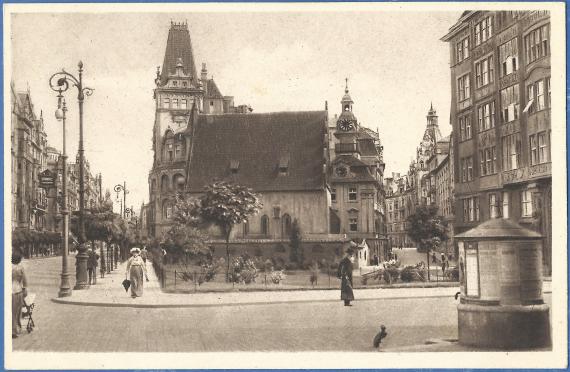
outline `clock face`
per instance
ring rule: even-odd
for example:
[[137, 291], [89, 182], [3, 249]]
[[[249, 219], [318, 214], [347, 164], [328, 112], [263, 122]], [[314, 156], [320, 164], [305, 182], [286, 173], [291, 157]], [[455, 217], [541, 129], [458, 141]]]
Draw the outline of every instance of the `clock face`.
[[336, 174], [340, 177], [344, 177], [346, 176], [348, 172], [346, 167], [340, 167], [336, 169]]
[[339, 123], [339, 128], [344, 131], [349, 131], [353, 129], [354, 127], [354, 126], [351, 120], [347, 119], [342, 119]]

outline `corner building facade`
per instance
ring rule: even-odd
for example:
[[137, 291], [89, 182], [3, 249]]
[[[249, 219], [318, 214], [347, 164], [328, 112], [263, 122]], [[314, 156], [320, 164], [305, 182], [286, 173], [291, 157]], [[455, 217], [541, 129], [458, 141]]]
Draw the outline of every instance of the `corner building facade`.
[[453, 129], [455, 201], [455, 233], [461, 233], [491, 218], [509, 218], [543, 235], [542, 261], [545, 275], [551, 275], [552, 250], [551, 207], [552, 200], [551, 155], [550, 42], [550, 17], [547, 11], [466, 11], [442, 39], [450, 45], [451, 84], [452, 88], [451, 117]]

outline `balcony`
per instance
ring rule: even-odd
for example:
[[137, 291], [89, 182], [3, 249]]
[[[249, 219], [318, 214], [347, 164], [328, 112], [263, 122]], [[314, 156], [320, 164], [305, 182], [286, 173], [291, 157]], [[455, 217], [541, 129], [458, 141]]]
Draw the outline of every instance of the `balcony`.
[[335, 144], [335, 151], [337, 154], [348, 153], [359, 153], [360, 155], [360, 150], [358, 144], [359, 143], [339, 143]]

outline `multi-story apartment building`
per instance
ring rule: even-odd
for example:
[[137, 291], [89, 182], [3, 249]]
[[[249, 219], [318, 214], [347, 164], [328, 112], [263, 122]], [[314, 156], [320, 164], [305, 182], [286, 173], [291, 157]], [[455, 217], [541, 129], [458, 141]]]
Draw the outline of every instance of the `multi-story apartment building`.
[[454, 253], [453, 237], [454, 233], [453, 225], [454, 223], [454, 193], [453, 170], [453, 150], [452, 141], [453, 133], [437, 142], [433, 148], [431, 155], [427, 160], [427, 173], [423, 176], [421, 181], [422, 193], [426, 197], [422, 198], [422, 204], [438, 206], [438, 215], [442, 216], [447, 223], [447, 228], [448, 240], [443, 243], [441, 250], [447, 253]]
[[541, 233], [543, 237], [543, 263], [546, 276], [551, 272], [551, 202], [552, 196], [550, 135], [551, 131], [550, 66], [550, 17], [547, 11], [466, 11], [441, 40], [449, 43], [452, 87], [451, 118], [453, 128], [454, 164], [456, 233], [461, 233], [490, 218], [508, 218]]
[[34, 109], [30, 92], [17, 92], [11, 83], [12, 121], [11, 125], [12, 163], [11, 173], [12, 179], [12, 229], [22, 228], [33, 230], [43, 230], [45, 225], [45, 216], [47, 208], [47, 195], [46, 190], [39, 187], [38, 175], [47, 168], [47, 136], [44, 129], [44, 124], [42, 114], [38, 117]]
[[386, 193], [386, 225], [388, 238], [392, 247], [412, 247], [416, 245], [409, 236], [407, 232], [408, 226], [407, 220], [408, 216], [414, 213], [417, 202], [417, 191], [413, 184], [414, 177], [413, 166], [410, 166], [410, 172], [406, 175], [402, 176], [398, 173], [393, 173], [391, 177], [385, 178], [384, 188]]

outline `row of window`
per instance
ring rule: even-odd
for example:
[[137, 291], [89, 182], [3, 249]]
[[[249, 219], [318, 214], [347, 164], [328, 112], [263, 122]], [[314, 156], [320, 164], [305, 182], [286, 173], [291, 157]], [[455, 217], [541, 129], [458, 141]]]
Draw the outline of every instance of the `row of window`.
[[170, 162], [182, 159], [182, 158], [184, 154], [184, 149], [181, 143], [175, 143], [177, 144], [170, 143], [166, 143], [164, 149], [164, 155], [163, 159]]
[[[550, 161], [550, 131], [542, 131], [535, 134], [529, 135], [529, 154], [531, 166], [546, 163]], [[503, 171], [507, 171], [517, 169], [521, 166], [521, 151], [522, 147], [518, 132], [506, 136], [502, 138], [502, 157]], [[484, 176], [494, 174], [498, 172], [496, 146], [492, 146], [479, 151], [480, 169], [480, 176]], [[460, 182], [468, 182], [473, 180], [473, 156], [460, 158]]]
[[[504, 191], [500, 194], [493, 193], [488, 195], [489, 209], [489, 218], [509, 218], [509, 192]], [[479, 197], [471, 197], [462, 199], [463, 207], [463, 222], [474, 222], [479, 221], [480, 217], [479, 210]], [[524, 190], [520, 192], [521, 210], [521, 217], [532, 217], [534, 209], [537, 209], [533, 204], [533, 193], [529, 190]], [[502, 196], [502, 199], [498, 200], [498, 196]]]
[[162, 100], [161, 108], [172, 109], [184, 109], [182, 110], [188, 109], [188, 100], [186, 99], [182, 99], [174, 98], [172, 99], [164, 97]]
[[[531, 63], [549, 54], [549, 25], [544, 25], [532, 31], [525, 36], [523, 41], [524, 43], [525, 54], [527, 63]], [[518, 36], [499, 46], [499, 57], [501, 65], [501, 75], [506, 76], [518, 69]], [[493, 36], [492, 17], [487, 17], [475, 25], [475, 47], [486, 41]], [[457, 64], [470, 57], [469, 41], [471, 39], [467, 36], [456, 43], [455, 49]]]
[[[545, 109], [551, 107], [551, 89], [550, 76], [527, 85], [527, 94], [528, 102], [523, 112], [527, 111], [531, 114]], [[501, 119], [504, 124], [519, 118], [519, 85], [517, 84], [500, 91], [501, 101]], [[477, 109], [477, 120], [479, 132], [482, 132], [494, 128], [496, 122], [495, 101], [490, 101], [478, 106]], [[459, 134], [459, 140], [463, 141], [471, 139], [473, 134], [470, 114], [466, 114], [458, 118]]]
[[[349, 187], [348, 194], [348, 200], [351, 201], [357, 201], [357, 188], [355, 187]], [[332, 202], [336, 202], [337, 200], [337, 193], [336, 188], [333, 188], [331, 191], [331, 200]]]
[[[184, 187], [185, 179], [182, 174], [176, 173], [172, 178], [172, 187], [178, 191], [183, 191]], [[162, 175], [160, 182], [160, 192], [169, 191], [171, 186], [170, 184], [170, 180], [168, 175]], [[156, 180], [152, 178], [151, 183], [151, 194], [154, 194], [156, 191]]]

